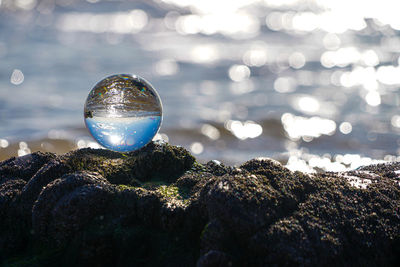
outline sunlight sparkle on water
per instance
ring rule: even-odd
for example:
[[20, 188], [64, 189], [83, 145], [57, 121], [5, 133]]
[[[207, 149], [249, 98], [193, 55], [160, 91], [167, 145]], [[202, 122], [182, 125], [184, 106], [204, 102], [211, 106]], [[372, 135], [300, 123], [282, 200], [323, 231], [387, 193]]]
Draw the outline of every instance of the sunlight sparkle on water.
[[99, 14], [79, 12], [73, 12], [61, 16], [57, 24], [57, 26], [60, 30], [68, 32], [84, 32], [103, 33], [105, 32], [123, 34], [136, 33], [142, 30], [148, 24], [148, 17], [146, 12], [140, 9], [136, 9], [128, 12], [111, 12]]
[[302, 137], [306, 137], [315, 138], [319, 137], [322, 135], [331, 135], [335, 133], [336, 127], [336, 123], [332, 120], [321, 118], [316, 116], [314, 117], [308, 118], [300, 116], [296, 116], [290, 113], [286, 113], [282, 115], [281, 120], [283, 124], [285, 130], [289, 137], [293, 140], [298, 140]]
[[252, 121], [247, 121], [243, 123], [240, 121], [232, 120], [228, 120], [225, 125], [226, 129], [227, 129], [232, 132], [232, 134], [241, 140], [244, 140], [248, 138], [255, 138], [261, 135], [263, 131], [262, 126]]
[[[151, 141], [156, 134], [160, 126], [162, 118], [162, 106], [158, 94], [150, 84], [140, 77], [122, 74], [108, 77], [99, 82], [90, 92], [85, 104], [84, 116], [86, 125], [92, 135], [98, 143], [107, 148], [115, 151], [124, 152], [133, 151], [141, 148]], [[84, 146], [82, 143], [78, 145]]]
[[10, 82], [15, 85], [19, 85], [23, 83], [24, 81], [24, 75], [21, 70], [17, 69], [14, 69], [12, 73], [10, 78]]
[[342, 122], [339, 127], [340, 132], [344, 133], [342, 134], [347, 134], [351, 133], [352, 129], [352, 125], [348, 122]]
[[249, 68], [247, 66], [243, 65], [234, 65], [229, 68], [229, 73], [228, 71], [229, 76], [233, 81], [238, 82], [245, 80], [249, 78], [251, 73]]

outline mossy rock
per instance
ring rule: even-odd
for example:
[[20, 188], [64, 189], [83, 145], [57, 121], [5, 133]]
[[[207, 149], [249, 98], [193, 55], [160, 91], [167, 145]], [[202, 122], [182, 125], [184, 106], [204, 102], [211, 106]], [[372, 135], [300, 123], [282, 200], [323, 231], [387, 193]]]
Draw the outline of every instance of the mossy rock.
[[99, 149], [81, 149], [59, 156], [53, 154], [35, 153], [19, 158], [12, 158], [0, 163], [0, 215], [4, 218], [0, 222], [0, 262], [6, 266], [50, 266], [59, 265], [110, 266], [234, 266], [301, 265], [305, 266], [326, 265], [347, 265], [356, 266], [375, 265], [396, 266], [400, 261], [400, 204], [399, 163], [366, 166], [349, 172], [308, 174], [290, 171], [279, 163], [269, 159], [253, 159], [237, 167], [226, 166], [215, 160], [202, 165], [183, 148], [161, 143], [150, 143], [141, 150], [125, 154]]

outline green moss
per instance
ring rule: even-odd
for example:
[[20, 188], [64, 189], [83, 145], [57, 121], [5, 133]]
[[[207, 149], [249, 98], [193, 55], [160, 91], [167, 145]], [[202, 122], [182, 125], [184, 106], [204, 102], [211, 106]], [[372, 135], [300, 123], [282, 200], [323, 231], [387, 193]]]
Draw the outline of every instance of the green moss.
[[96, 172], [100, 174], [112, 184], [122, 184], [138, 186], [142, 183], [151, 181], [156, 179], [160, 179], [169, 183], [173, 182], [187, 170], [191, 168], [195, 159], [188, 151], [181, 147], [172, 146], [167, 144], [159, 144], [151, 143], [137, 151], [124, 154], [100, 149], [83, 149], [71, 152], [64, 157], [65, 164], [73, 170], [78, 171], [84, 170]]
[[127, 185], [121, 184], [117, 186], [118, 189], [122, 191], [125, 190], [132, 190], [138, 188], [136, 187]]
[[142, 183], [142, 187], [146, 189], [152, 190], [156, 190], [161, 186], [167, 186], [168, 184], [168, 183], [162, 180], [156, 179], [152, 179], [152, 180]]
[[171, 198], [180, 199], [182, 198], [179, 193], [179, 188], [175, 186], [170, 186], [162, 185], [158, 187], [157, 192], [161, 194], [163, 198], [169, 199]]
[[197, 160], [195, 161], [194, 162], [191, 169], [189, 170], [192, 172], [202, 172], [206, 171], [206, 167], [204, 165], [200, 163]]
[[162, 185], [157, 188], [156, 192], [157, 192], [161, 195], [161, 199], [168, 202], [179, 202], [185, 206], [189, 205], [190, 202], [189, 195], [185, 190], [173, 185], [168, 186], [164, 185]]

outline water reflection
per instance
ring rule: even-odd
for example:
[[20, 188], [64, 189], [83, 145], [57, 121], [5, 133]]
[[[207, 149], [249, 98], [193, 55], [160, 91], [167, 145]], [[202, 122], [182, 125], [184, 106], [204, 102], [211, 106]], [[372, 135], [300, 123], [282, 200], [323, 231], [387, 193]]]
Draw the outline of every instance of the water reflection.
[[0, 120], [2, 127], [0, 133], [0, 159], [37, 150], [64, 152], [73, 148], [97, 147], [85, 131], [81, 122], [82, 102], [95, 81], [112, 73], [137, 73], [148, 78], [159, 90], [165, 106], [165, 124], [155, 139], [183, 145], [203, 160], [218, 159], [230, 164], [242, 162], [254, 157], [265, 156], [278, 158], [292, 169], [313, 171], [321, 169], [340, 171], [378, 160], [398, 160], [400, 137], [400, 97], [397, 89], [400, 84], [399, 47], [400, 18], [397, 11], [400, 5], [396, 0], [355, 1], [327, 0], [266, 0], [204, 1], [184, 0], [130, 1], [122, 2], [95, 0], [0, 0], [0, 23], [3, 33], [0, 37], [0, 75], [5, 76], [0, 81]]
[[61, 31], [74, 32], [82, 31], [82, 32], [105, 33], [116, 33], [121, 34], [136, 33], [142, 30], [148, 24], [148, 17], [146, 12], [140, 9], [136, 9], [128, 12], [107, 13], [99, 14], [76, 12], [71, 12], [61, 16], [58, 20], [57, 26]]
[[14, 69], [12, 73], [10, 78], [10, 82], [15, 85], [19, 85], [23, 83], [24, 79], [24, 75], [21, 70], [17, 69]]

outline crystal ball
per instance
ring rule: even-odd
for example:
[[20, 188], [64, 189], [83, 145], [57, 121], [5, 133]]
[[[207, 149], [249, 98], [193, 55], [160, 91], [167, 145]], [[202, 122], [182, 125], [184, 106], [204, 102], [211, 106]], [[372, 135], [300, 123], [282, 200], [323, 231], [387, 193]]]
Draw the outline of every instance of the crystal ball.
[[123, 152], [133, 151], [141, 148], [151, 141], [158, 131], [162, 121], [162, 104], [158, 94], [151, 84], [144, 79], [135, 75], [119, 74], [110, 76], [98, 82], [90, 92], [85, 103], [84, 110], [84, 119], [87, 128], [96, 141], [104, 147], [114, 151]]

